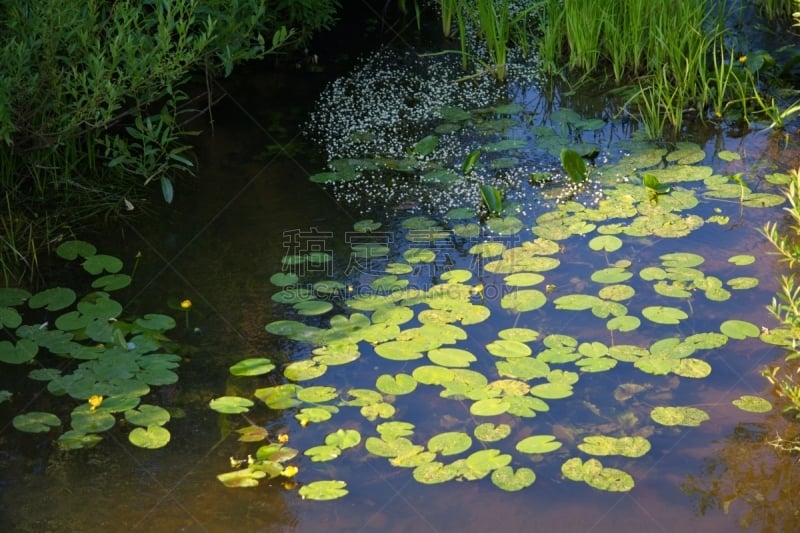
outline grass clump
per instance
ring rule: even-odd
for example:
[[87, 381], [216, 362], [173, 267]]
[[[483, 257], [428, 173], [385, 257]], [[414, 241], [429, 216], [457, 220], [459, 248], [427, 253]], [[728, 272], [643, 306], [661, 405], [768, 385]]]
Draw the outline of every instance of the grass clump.
[[[800, 420], [800, 352], [800, 289], [795, 268], [800, 261], [800, 168], [790, 172], [791, 180], [788, 185], [786, 195], [789, 205], [786, 209], [789, 226], [779, 231], [777, 223], [769, 223], [762, 232], [773, 245], [780, 256], [787, 263], [790, 273], [781, 277], [779, 293], [769, 307], [769, 311], [779, 320], [784, 331], [783, 344], [788, 351], [783, 365], [767, 368], [762, 373], [773, 386], [776, 394], [785, 400], [784, 412], [793, 413]], [[779, 437], [772, 443], [784, 449], [800, 452], [800, 441]]]

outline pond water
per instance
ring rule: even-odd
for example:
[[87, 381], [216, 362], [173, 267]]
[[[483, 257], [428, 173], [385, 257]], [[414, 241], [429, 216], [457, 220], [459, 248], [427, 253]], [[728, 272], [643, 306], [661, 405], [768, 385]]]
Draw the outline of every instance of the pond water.
[[[326, 171], [326, 160], [301, 140], [299, 131], [321, 90], [320, 78], [302, 71], [262, 76], [249, 72], [225, 86], [231, 93], [215, 110], [215, 132], [198, 138], [199, 175], [168, 210], [125, 227], [125, 240], [110, 239], [106, 246], [131, 266], [138, 251], [142, 256], [125, 312], [165, 311], [167, 299], [193, 300], [187, 323], [179, 313], [173, 337], [184, 345], [179, 384], [156, 388], [151, 401], [172, 410], [170, 445], [151, 451], [131, 447], [123, 427], [91, 449], [61, 453], [48, 438], [14, 431], [7, 422], [26, 405], [0, 403], [0, 528], [6, 531], [455, 531], [670, 531], [797, 530], [800, 525], [795, 461], [766, 444], [789, 425], [779, 412], [747, 413], [731, 403], [743, 395], [772, 396], [760, 370], [784, 356], [782, 350], [751, 335], [719, 341], [722, 323], [732, 318], [770, 329], [776, 325], [766, 310], [783, 269], [758, 229], [781, 216], [780, 207], [744, 207], [741, 196], [707, 194], [731, 182], [709, 178], [740, 172], [753, 193], [780, 193], [765, 175], [786, 170], [792, 162], [781, 137], [755, 133], [735, 138], [719, 133], [697, 133], [690, 140], [703, 150], [682, 145], [691, 168], [710, 167], [708, 174], [687, 183], [661, 172], [660, 180], [701, 199], [697, 206], [674, 206], [680, 219], [657, 219], [659, 206], [671, 205], [667, 196], [637, 198], [644, 186], [620, 184], [611, 171], [577, 193], [567, 188], [551, 146], [593, 144], [599, 146], [598, 170], [626, 160], [634, 127], [603, 114], [609, 103], [584, 96], [560, 101], [580, 118], [560, 121], [542, 108], [536, 90], [512, 86], [499, 101], [472, 102], [472, 123], [530, 118], [528, 126], [493, 124], [488, 133], [453, 132], [462, 150], [509, 138], [523, 142], [485, 154], [473, 182], [462, 190], [402, 184], [407, 174], [394, 172], [373, 194], [363, 180], [325, 187], [309, 182], [309, 176]], [[499, 489], [478, 465], [470, 476], [440, 484], [419, 483], [413, 472], [367, 450], [366, 440], [379, 438], [378, 425], [391, 420], [414, 424], [413, 442], [422, 446], [439, 433], [462, 433], [470, 436], [469, 450], [436, 458], [446, 464], [484, 449], [510, 456], [511, 467], [535, 471], [535, 483], [515, 493]], [[300, 452], [319, 445], [339, 429], [359, 431], [362, 440], [333, 461], [314, 461], [302, 453], [292, 461], [299, 487], [320, 480], [345, 480], [349, 494], [333, 501], [304, 500], [279, 477], [251, 488], [226, 488], [215, 476], [231, 470], [230, 458], [245, 458], [265, 442], [240, 442], [236, 430], [252, 425], [266, 427], [272, 440], [285, 433]], [[267, 324], [286, 324], [291, 336], [312, 335], [299, 324], [329, 329], [331, 316], [361, 313], [377, 323], [369, 295], [391, 299], [392, 309], [410, 309], [410, 319], [385, 318], [382, 324], [401, 326], [409, 342], [427, 322], [439, 344], [423, 334], [417, 359], [408, 346], [380, 349], [399, 335], [373, 332], [358, 343], [360, 356], [310, 365], [322, 374], [312, 379], [298, 363], [319, 355], [318, 347], [264, 331]], [[254, 393], [287, 382], [286, 369], [302, 387], [333, 386], [340, 400], [353, 400], [352, 391], [392, 388], [375, 384], [382, 376], [412, 375], [416, 390], [381, 392], [381, 400], [340, 404], [330, 420], [317, 421], [307, 407], [336, 405], [335, 401], [298, 402], [287, 409], [270, 409]], [[608, 492], [564, 477], [562, 465], [575, 456], [627, 472], [636, 483], [631, 491]], [[278, 272], [302, 275], [296, 286], [331, 279], [343, 284], [315, 298], [334, 307], [320, 315], [304, 306], [269, 280]], [[517, 204], [493, 222], [454, 214], [452, 208], [479, 208], [481, 181], [507, 188], [505, 202]], [[587, 436], [642, 437], [651, 449], [640, 457], [584, 452]], [[500, 389], [485, 396], [419, 368], [435, 366], [483, 375]], [[650, 418], [654, 407], [698, 407], [709, 417], [697, 427], [663, 425]], [[265, 376], [233, 377], [227, 369], [241, 359], [268, 356], [279, 367]], [[220, 415], [208, 408], [210, 399], [237, 395], [257, 402], [245, 415]], [[557, 450], [526, 453], [515, 444], [534, 435], [550, 435], [561, 444]], [[508, 425], [511, 436], [495, 441], [475, 437], [475, 427], [487, 423]], [[372, 155], [382, 173], [389, 160], [402, 161], [407, 144]], [[628, 234], [608, 224], [628, 226], [631, 206], [652, 219]], [[646, 362], [623, 348], [609, 356], [611, 346], [634, 346], [662, 356]], [[520, 343], [541, 360], [536, 367], [515, 364]], [[574, 135], [574, 121], [606, 118], [602, 126]], [[539, 217], [554, 210], [570, 221], [556, 230]], [[447, 304], [409, 291], [439, 291], [451, 289]], [[664, 149], [652, 168], [683, 164]], [[496, 262], [512, 248], [526, 268]], [[331, 262], [286, 259], [315, 252], [329, 254]], [[528, 174], [542, 171], [552, 176], [546, 185], [529, 184]], [[59, 406], [27, 384], [35, 405]], [[450, 153], [440, 129], [440, 147], [451, 165], [464, 153]], [[353, 225], [367, 217], [382, 225], [369, 232]], [[701, 220], [681, 237], [670, 228], [687, 222]], [[357, 255], [358, 245], [386, 246], [385, 251]], [[24, 381], [22, 371], [4, 375], [5, 382]], [[635, 314], [640, 324], [610, 320]], [[547, 384], [538, 397], [523, 388]], [[613, 205], [603, 216], [600, 195]], [[536, 253], [521, 252], [539, 237]], [[592, 297], [578, 302], [560, 298], [573, 295]], [[431, 163], [420, 153], [413, 165]], [[619, 184], [623, 199], [608, 192]], [[476, 357], [465, 364], [464, 351]]]

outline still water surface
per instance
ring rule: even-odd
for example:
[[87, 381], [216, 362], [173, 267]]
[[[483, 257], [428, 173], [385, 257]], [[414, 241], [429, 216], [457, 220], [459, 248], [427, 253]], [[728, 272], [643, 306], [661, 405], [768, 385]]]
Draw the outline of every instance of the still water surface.
[[[63, 453], [44, 437], [24, 435], [7, 426], [0, 435], [0, 530], [20, 531], [670, 531], [790, 530], [799, 528], [796, 464], [764, 443], [787, 425], [778, 413], [758, 415], [743, 413], [729, 403], [742, 394], [771, 394], [758, 372], [782, 353], [754, 339], [733, 343], [708, 355], [713, 377], [697, 381], [663, 377], [653, 380], [669, 404], [701, 406], [712, 418], [698, 428], [659, 428], [650, 438], [653, 450], [640, 460], [602, 460], [630, 472], [637, 484], [630, 493], [606, 493], [562, 478], [559, 461], [534, 457], [521, 464], [536, 470], [537, 482], [516, 494], [501, 491], [486, 480], [427, 486], [414, 481], [409, 470], [391, 467], [384, 458], [348, 452], [331, 464], [298, 458], [298, 482], [346, 478], [350, 494], [333, 502], [304, 501], [276, 480], [251, 489], [226, 489], [214, 477], [229, 469], [229, 456], [243, 457], [254, 449], [228, 432], [248, 423], [239, 417], [221, 417], [206, 407], [209, 399], [226, 394], [249, 395], [254, 388], [279, 383], [283, 377], [237, 379], [230, 376], [227, 367], [244, 358], [265, 356], [280, 361], [303, 358], [307, 349], [265, 333], [264, 324], [289, 317], [286, 308], [269, 300], [275, 289], [268, 281], [287, 252], [287, 232], [319, 229], [341, 239], [361, 217], [306, 179], [325, 165], [309, 149], [294, 150], [298, 127], [319, 89], [319, 81], [299, 75], [250, 76], [228, 86], [232, 94], [215, 110], [216, 128], [198, 139], [199, 173], [193, 186], [180, 189], [175, 205], [142, 224], [138, 221], [126, 228], [126, 237], [101, 249], [132, 263], [137, 250], [144, 254], [126, 311], [141, 313], [165, 310], [167, 298], [192, 299], [191, 330], [181, 329], [174, 336], [191, 347], [176, 386], [160, 388], [157, 403], [186, 413], [168, 424], [173, 439], [166, 448], [149, 452], [130, 446], [123, 432], [111, 431], [95, 449]], [[770, 247], [756, 230], [779, 216], [778, 209], [746, 210], [740, 221], [725, 227], [710, 225], [680, 243], [682, 250], [695, 249], [720, 269], [731, 255], [749, 253], [758, 256], [760, 287], [737, 299], [737, 318], [768, 326], [773, 325], [764, 308], [774, 294], [781, 269], [769, 256]], [[609, 393], [637, 372], [628, 365], [608, 372], [582, 376], [576, 403], [560, 404], [533, 419], [517, 419], [517, 430], [541, 433], [577, 426], [612, 427], [624, 409]], [[578, 336], [589, 327], [582, 314], [568, 319], [540, 314], [522, 319], [497, 311], [469, 340], [474, 350], [496, 337], [495, 331], [517, 324]], [[440, 402], [435, 393], [407, 401], [401, 419], [440, 428], [455, 427], [469, 417], [468, 406], [456, 401]], [[275, 431], [287, 431], [298, 450], [313, 446], [338, 425], [301, 428], [291, 413], [273, 412], [260, 405], [248, 416]], [[375, 375], [399, 369], [378, 370], [386, 361], [362, 358], [360, 364], [329, 369], [325, 383], [339, 387], [372, 387]], [[593, 260], [572, 243], [570, 266], [560, 270], [554, 284], [565, 287], [588, 275], [582, 263]], [[754, 161], [776, 147], [765, 135], [742, 139], [715, 139], [709, 142], [740, 143]], [[644, 243], [638, 253], [645, 260], [674, 250], [675, 240]], [[694, 314], [718, 324], [719, 308], [699, 302]], [[633, 410], [644, 419], [656, 393]], [[395, 228], [395, 213], [377, 211], [388, 228]], [[594, 405], [600, 413], [577, 408], [575, 404]], [[0, 405], [4, 422], [14, 415]], [[455, 258], [461, 267], [470, 264], [471, 258]], [[704, 332], [703, 319], [698, 318], [693, 328]], [[348, 253], [341, 242], [333, 252]], [[345, 426], [363, 423], [357, 416]], [[287, 149], [264, 151], [270, 145]]]

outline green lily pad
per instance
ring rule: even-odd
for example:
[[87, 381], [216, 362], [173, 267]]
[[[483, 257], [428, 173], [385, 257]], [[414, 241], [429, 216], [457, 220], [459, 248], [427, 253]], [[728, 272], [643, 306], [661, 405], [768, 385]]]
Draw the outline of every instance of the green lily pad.
[[332, 500], [341, 498], [347, 495], [349, 491], [346, 488], [346, 482], [338, 480], [325, 480], [312, 482], [302, 486], [298, 492], [302, 499], [307, 499], [311, 500], [324, 501]]
[[[328, 386], [314, 386], [310, 387], [298, 388], [296, 394], [297, 399], [309, 403], [323, 403], [337, 398], [339, 394], [336, 388]], [[288, 390], [286, 394], [291, 394]]]
[[99, 277], [93, 281], [91, 285], [92, 287], [106, 291], [112, 291], [121, 289], [129, 286], [132, 281], [132, 277], [127, 274], [117, 273], [115, 274], [111, 274]]
[[90, 274], [97, 275], [104, 271], [110, 274], [114, 274], [122, 270], [123, 264], [121, 260], [113, 256], [101, 254], [97, 254], [86, 258], [83, 264], [83, 268]]
[[403, 252], [403, 257], [409, 264], [424, 263], [430, 263], [434, 261], [437, 256], [433, 250], [425, 248], [412, 248]]
[[235, 376], [254, 376], [268, 373], [274, 369], [275, 365], [268, 358], [249, 358], [240, 361], [229, 368], [230, 373]]
[[254, 405], [252, 401], [248, 399], [236, 396], [224, 396], [213, 399], [209, 402], [209, 407], [215, 411], [225, 414], [237, 414], [246, 412]]
[[136, 409], [132, 409], [125, 411], [125, 419], [131, 424], [144, 427], [153, 426], [161, 426], [170, 420], [170, 415], [168, 411], [161, 407], [147, 404], [143, 404]]
[[440, 462], [430, 462], [418, 466], [414, 469], [413, 474], [414, 479], [420, 483], [427, 484], [437, 484], [449, 481], [459, 475], [458, 470], [449, 465], [445, 465]]
[[383, 439], [390, 440], [394, 438], [408, 436], [413, 434], [414, 425], [408, 422], [396, 421], [380, 423], [376, 428], [376, 429]]
[[22, 318], [18, 311], [12, 307], [0, 307], [0, 328], [5, 328], [14, 329], [18, 327], [22, 322]]
[[73, 260], [80, 256], [84, 258], [88, 258], [96, 254], [96, 247], [88, 242], [76, 240], [62, 242], [56, 250], [57, 255], [68, 260]]
[[376, 381], [376, 388], [384, 394], [399, 395], [409, 394], [415, 390], [417, 386], [417, 382], [411, 375], [400, 373], [393, 376], [388, 374], [384, 374], [378, 377]]
[[484, 398], [486, 399], [479, 400], [473, 403], [470, 407], [470, 413], [476, 416], [495, 416], [506, 412], [510, 406], [510, 403], [501, 398]]
[[387, 435], [382, 435], [382, 438], [370, 437], [365, 441], [365, 446], [368, 451], [376, 456], [391, 458], [425, 450], [422, 446], [416, 445], [411, 441], [403, 436], [391, 437]]
[[171, 436], [169, 431], [159, 425], [151, 425], [145, 428], [143, 427], [138, 427], [132, 430], [128, 437], [129, 441], [137, 447], [148, 449], [157, 449], [162, 447], [169, 443]]
[[405, 361], [419, 359], [423, 357], [421, 350], [425, 347], [411, 341], [390, 341], [380, 344], [375, 347], [375, 352], [380, 356], [386, 359], [397, 361]]
[[304, 451], [304, 455], [310, 457], [313, 462], [324, 462], [333, 460], [337, 458], [341, 455], [342, 450], [338, 447], [334, 445], [322, 445], [309, 448]]
[[754, 263], [757, 259], [753, 256], [748, 254], [744, 254], [740, 255], [736, 255], [729, 258], [728, 262], [738, 266], [746, 266]]
[[468, 367], [473, 362], [477, 361], [477, 358], [471, 353], [463, 349], [451, 348], [441, 348], [428, 351], [428, 357], [432, 362], [441, 366], [450, 367]]
[[87, 434], [73, 429], [62, 434], [57, 441], [58, 445], [61, 450], [66, 450], [87, 449], [92, 447], [102, 441], [102, 436], [95, 434]]
[[675, 407], [659, 406], [651, 410], [650, 416], [657, 423], [667, 426], [674, 426], [678, 425], [685, 426], [698, 426], [703, 422], [710, 418], [706, 412], [698, 408], [690, 407]]
[[107, 412], [99, 410], [93, 412], [88, 410], [83, 409], [83, 406], [79, 406], [71, 412], [71, 425], [74, 430], [84, 433], [98, 433], [108, 430], [116, 424], [116, 420], [113, 415]]
[[727, 320], [720, 325], [720, 331], [724, 334], [731, 338], [740, 340], [748, 338], [757, 338], [760, 334], [760, 329], [755, 325], [749, 322], [740, 320]]
[[636, 458], [645, 455], [651, 448], [650, 442], [642, 436], [616, 438], [607, 436], [586, 436], [582, 443], [578, 444], [578, 448], [582, 451], [589, 454], [598, 456], [619, 455]]
[[76, 294], [72, 289], [60, 287], [48, 289], [35, 294], [29, 298], [28, 303], [29, 307], [33, 309], [45, 308], [50, 311], [57, 311], [65, 308], [73, 304], [76, 299]]
[[51, 413], [35, 411], [15, 416], [12, 421], [13, 426], [20, 431], [31, 433], [39, 433], [46, 432], [55, 427], [60, 426], [61, 422], [57, 416]]
[[530, 393], [531, 395], [546, 399], [559, 399], [566, 398], [573, 395], [573, 390], [571, 385], [566, 383], [544, 383], [531, 387]]
[[589, 242], [589, 246], [592, 250], [599, 251], [612, 252], [621, 248], [623, 244], [622, 240], [615, 236], [611, 235], [603, 235], [594, 238]]
[[530, 469], [526, 467], [521, 467], [515, 471], [509, 465], [492, 471], [491, 479], [494, 485], [506, 491], [513, 492], [521, 490], [533, 484], [536, 478], [535, 473]]
[[522, 312], [535, 310], [541, 308], [547, 301], [545, 294], [537, 290], [530, 289], [526, 290], [518, 290], [512, 293], [505, 295], [501, 300], [501, 306], [505, 309], [517, 312]]
[[293, 381], [304, 381], [314, 379], [323, 375], [324, 375], [327, 370], [327, 365], [318, 363], [317, 361], [311, 360], [303, 360], [301, 361], [296, 361], [291, 363], [284, 368], [284, 377]]
[[472, 440], [470, 436], [462, 432], [444, 432], [430, 438], [427, 444], [427, 448], [433, 452], [439, 453], [444, 456], [456, 455], [469, 449], [472, 444]]
[[493, 355], [498, 357], [513, 358], [526, 357], [532, 354], [531, 348], [525, 344], [521, 342], [513, 340], [496, 340], [486, 345], [486, 349]]
[[636, 330], [640, 326], [641, 322], [638, 317], [630, 315], [626, 315], [613, 318], [607, 322], [606, 326], [609, 331], [614, 331], [627, 332]]
[[509, 328], [500, 331], [498, 335], [501, 339], [508, 340], [512, 340], [520, 342], [531, 342], [536, 340], [539, 336], [539, 332], [528, 328]]
[[590, 309], [597, 305], [602, 304], [602, 300], [596, 296], [581, 294], [569, 294], [556, 298], [554, 302], [556, 309], [578, 311]]
[[300, 280], [297, 274], [291, 272], [287, 273], [279, 272], [272, 275], [269, 280], [273, 285], [280, 287], [284, 287], [291, 286], [295, 284]]
[[511, 286], [532, 286], [541, 283], [545, 278], [541, 274], [528, 272], [522, 272], [509, 275], [504, 278], [505, 284]]
[[635, 483], [632, 477], [627, 473], [621, 470], [613, 468], [603, 468], [600, 472], [591, 476], [584, 474], [584, 481], [590, 486], [597, 489], [612, 492], [627, 492], [633, 489]]
[[734, 405], [743, 411], [754, 413], [760, 413], [769, 412], [772, 408], [772, 403], [763, 398], [750, 395], [743, 395], [732, 401]]
[[16, 344], [8, 341], [0, 341], [0, 362], [12, 364], [20, 364], [28, 362], [35, 358], [38, 352], [39, 348], [38, 344], [31, 340], [23, 338], [18, 340]]
[[547, 377], [551, 369], [547, 363], [537, 358], [529, 357], [516, 357], [496, 362], [496, 367], [500, 376], [529, 380], [540, 377]]
[[342, 450], [357, 446], [361, 441], [361, 435], [358, 431], [351, 429], [340, 429], [335, 432], [329, 433], [325, 439], [325, 444], [329, 446], [336, 446]]
[[295, 417], [301, 424], [318, 423], [332, 419], [332, 411], [338, 411], [338, 408], [334, 407], [322, 408], [324, 407], [308, 407], [300, 409], [295, 415]]
[[502, 242], [490, 241], [489, 242], [485, 242], [474, 245], [469, 249], [469, 254], [479, 255], [484, 258], [499, 256], [506, 250], [506, 247]]
[[681, 320], [688, 318], [688, 314], [678, 308], [663, 306], [649, 306], [642, 309], [642, 315], [651, 321], [660, 324], [679, 324]]
[[597, 283], [608, 284], [616, 284], [621, 283], [631, 278], [634, 274], [626, 269], [617, 267], [611, 267], [595, 271], [591, 276], [591, 280]]
[[753, 288], [759, 285], [759, 279], [754, 277], [738, 277], [730, 279], [726, 282], [732, 289], [737, 290], [745, 290]]
[[542, 454], [554, 451], [560, 448], [563, 444], [553, 435], [535, 435], [523, 439], [516, 444], [515, 448], [522, 453], [535, 454]]
[[264, 479], [267, 475], [266, 471], [254, 469], [250, 467], [243, 469], [217, 475], [217, 479], [227, 487], [231, 488], [254, 487], [259, 485], [259, 479]]
[[293, 307], [297, 310], [298, 314], [306, 316], [315, 316], [327, 313], [329, 311], [333, 308], [333, 304], [331, 302], [319, 300], [305, 300], [294, 303]]
[[488, 422], [475, 426], [474, 434], [477, 439], [483, 442], [495, 442], [503, 439], [509, 436], [511, 432], [511, 427], [507, 424], [495, 424]]

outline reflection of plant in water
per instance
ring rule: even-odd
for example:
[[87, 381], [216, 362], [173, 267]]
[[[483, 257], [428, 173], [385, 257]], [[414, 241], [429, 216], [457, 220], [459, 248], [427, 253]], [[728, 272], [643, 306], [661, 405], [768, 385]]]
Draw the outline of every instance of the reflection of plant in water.
[[[66, 241], [58, 247], [57, 254], [67, 260], [82, 259], [83, 269], [95, 277], [91, 284], [93, 291], [78, 299], [74, 290], [64, 287], [53, 287], [32, 295], [23, 289], [9, 288], [0, 289], [0, 322], [10, 340], [0, 341], [0, 364], [36, 366], [27, 374], [30, 379], [47, 383], [47, 390], [55, 396], [68, 396], [80, 402], [70, 413], [71, 429], [59, 436], [58, 443], [63, 450], [91, 447], [103, 439], [99, 434], [114, 427], [120, 414], [135, 427], [127, 436], [134, 445], [145, 448], [158, 448], [167, 444], [171, 434], [163, 426], [171, 417], [163, 407], [141, 403], [141, 398], [150, 393], [152, 386], [174, 384], [179, 378], [173, 370], [179, 365], [181, 357], [166, 352], [164, 332], [174, 328], [175, 322], [170, 316], [149, 313], [143, 317], [124, 320], [120, 318], [123, 308], [109, 293], [129, 286], [132, 277], [120, 272], [124, 264], [115, 257], [96, 253], [95, 246], [79, 241]], [[19, 430], [32, 433], [47, 432], [63, 423], [59, 417], [50, 412], [30, 411], [25, 412], [13, 418], [13, 425]], [[23, 318], [40, 312], [41, 323], [23, 324]], [[0, 401], [12, 398], [9, 392]]]
[[698, 515], [707, 515], [713, 511], [738, 512], [743, 516], [740, 521], [741, 527], [760, 531], [800, 531], [800, 514], [798, 510], [797, 496], [800, 492], [800, 478], [797, 474], [796, 456], [764, 445], [777, 432], [793, 431], [793, 438], [797, 439], [796, 430], [786, 426], [786, 421], [777, 413], [773, 413], [761, 424], [739, 424], [714, 453], [714, 457], [704, 461], [702, 471], [688, 477], [681, 487], [682, 491], [694, 500]]

